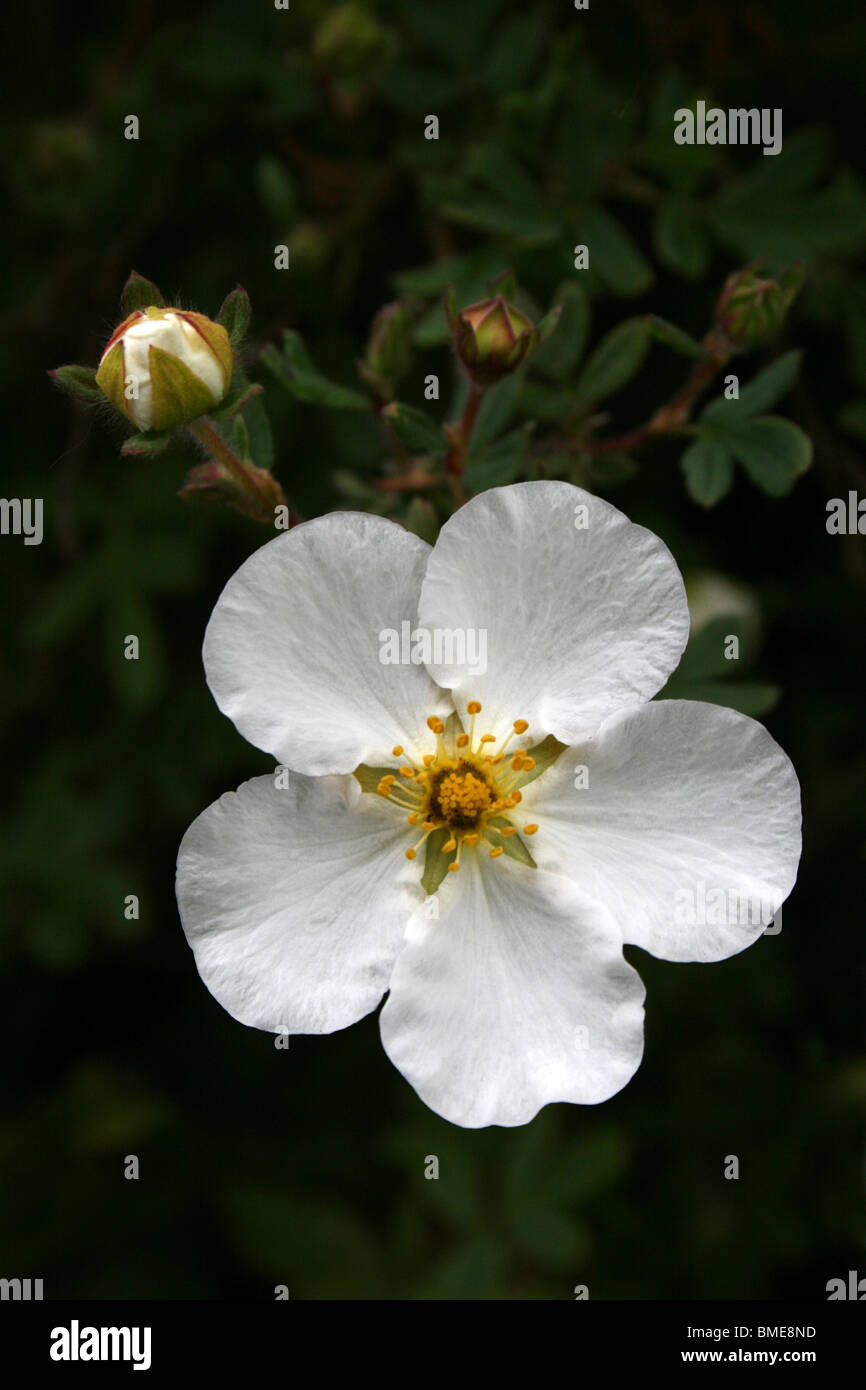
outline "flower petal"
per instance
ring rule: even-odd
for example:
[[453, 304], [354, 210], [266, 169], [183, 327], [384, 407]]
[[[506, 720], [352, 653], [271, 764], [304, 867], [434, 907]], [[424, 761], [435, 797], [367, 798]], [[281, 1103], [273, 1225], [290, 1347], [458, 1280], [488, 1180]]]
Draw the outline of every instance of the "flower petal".
[[404, 620], [414, 625], [421, 582], [430, 547], [388, 519], [357, 513], [334, 513], [296, 527], [256, 551], [227, 583], [215, 607], [205, 637], [203, 654], [207, 679], [218, 705], [248, 740], [290, 767], [311, 775], [350, 772], [360, 763], [392, 763], [391, 748], [399, 743], [415, 758], [422, 756], [414, 738], [426, 735], [425, 717], [452, 708], [422, 664], [382, 664], [380, 634], [385, 628], [399, 632]]
[[226, 1010], [242, 1023], [275, 1032], [327, 1033], [348, 1026], [374, 1009], [384, 993], [412, 906], [405, 885], [418, 877], [403, 856], [407, 828], [403, 819], [376, 797], [363, 795], [352, 776], [311, 779], [292, 773], [287, 787], [277, 788], [273, 775], [258, 777], [222, 797], [200, 815], [185, 834], [178, 854], [177, 895], [182, 922], [204, 983]]
[[440, 918], [428, 920], [424, 906], [413, 917], [392, 977], [389, 997], [379, 1019], [385, 1051], [428, 1106], [451, 1122], [472, 1128], [493, 1124], [512, 1126], [526, 1123], [546, 1104], [556, 1101], [591, 1104], [607, 1099], [625, 1085], [639, 1065], [643, 1047], [643, 984], [622, 956], [620, 931], [604, 909], [577, 892], [565, 877], [541, 874], [505, 859], [494, 863], [468, 852], [455, 883], [448, 882], [439, 893]]
[[[541, 825], [531, 848], [540, 868], [559, 869], [607, 906], [620, 923], [624, 939], [670, 961], [712, 961], [732, 956], [758, 938], [794, 885], [801, 846], [799, 782], [789, 759], [761, 724], [731, 709], [692, 701], [662, 700], [624, 712], [607, 721], [587, 745], [570, 749], [535, 785], [531, 816]], [[588, 786], [576, 788], [575, 768], [585, 767]]]
[[487, 631], [487, 671], [477, 676], [455, 663], [429, 665], [437, 683], [454, 691], [458, 708], [465, 707], [466, 697], [483, 701], [485, 727], [505, 730], [516, 717], [529, 719], [532, 739], [551, 733], [567, 744], [588, 736], [611, 712], [648, 699], [662, 687], [678, 662], [688, 636], [689, 618], [683, 583], [674, 560], [663, 541], [602, 500], [564, 482], [528, 482], [486, 491], [462, 507], [443, 527], [429, 561], [418, 612], [422, 626]]

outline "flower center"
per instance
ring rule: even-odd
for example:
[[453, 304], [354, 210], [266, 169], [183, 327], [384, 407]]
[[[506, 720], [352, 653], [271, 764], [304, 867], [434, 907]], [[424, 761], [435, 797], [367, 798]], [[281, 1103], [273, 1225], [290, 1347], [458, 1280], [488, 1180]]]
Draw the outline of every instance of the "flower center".
[[[375, 789], [381, 796], [408, 812], [408, 823], [424, 831], [418, 843], [405, 851], [407, 859], [414, 860], [420, 847], [437, 831], [436, 852], [453, 857], [446, 871], [458, 872], [463, 844], [473, 848], [483, 842], [494, 860], [506, 852], [532, 867], [534, 862], [522, 842], [516, 839], [519, 831], [529, 837], [539, 830], [536, 824], [518, 826], [512, 819], [512, 811], [523, 799], [517, 783], [535, 767], [535, 759], [522, 748], [512, 753], [505, 751], [513, 738], [527, 732], [527, 720], [515, 720], [511, 731], [495, 752], [491, 748], [497, 739], [487, 732], [475, 743], [475, 724], [482, 705], [472, 700], [466, 708], [471, 718], [470, 732], [447, 736], [444, 722], [437, 716], [431, 716], [426, 723], [436, 740], [435, 752], [424, 755], [421, 767], [407, 761], [381, 777]], [[407, 756], [400, 744], [391, 751], [398, 758]]]

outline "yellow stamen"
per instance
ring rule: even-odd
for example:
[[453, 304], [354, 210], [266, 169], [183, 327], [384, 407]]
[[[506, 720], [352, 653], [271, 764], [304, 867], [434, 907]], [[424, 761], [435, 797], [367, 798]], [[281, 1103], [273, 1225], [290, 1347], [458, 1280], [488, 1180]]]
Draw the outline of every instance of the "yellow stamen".
[[470, 701], [467, 706], [467, 711], [470, 715], [474, 716], [482, 711], [482, 705], [477, 701]]
[[410, 780], [414, 780], [416, 774], [414, 769], [403, 764], [399, 769], [400, 776]]
[[392, 748], [392, 756], [397, 757], [403, 755], [404, 750], [402, 746], [398, 744]]
[[502, 845], [494, 847], [490, 850], [489, 857], [492, 859], [496, 858], [502, 855], [504, 851]]
[[469, 742], [469, 736], [465, 733], [458, 736], [456, 740], [456, 746], [461, 749], [466, 747]]
[[452, 837], [442, 847], [444, 853], [452, 853], [457, 847], [457, 841]]
[[526, 732], [529, 726], [527, 721], [523, 719], [514, 721], [513, 726], [514, 733], [521, 735]]
[[420, 812], [414, 811], [407, 818], [409, 824], [414, 826], [420, 824]]
[[460, 867], [460, 851], [462, 844], [462, 840], [461, 843], [457, 845], [457, 853], [453, 862], [448, 867], [448, 872], [456, 873]]
[[429, 729], [437, 735], [441, 735], [444, 731], [444, 724], [440, 717], [434, 716], [429, 716], [426, 722]]
[[479, 832], [472, 832], [463, 836], [463, 839], [466, 844], [472, 847], [478, 844], [481, 837]]
[[531, 824], [523, 827], [523, 833], [527, 835], [532, 835], [538, 832], [539, 826], [536, 824]]

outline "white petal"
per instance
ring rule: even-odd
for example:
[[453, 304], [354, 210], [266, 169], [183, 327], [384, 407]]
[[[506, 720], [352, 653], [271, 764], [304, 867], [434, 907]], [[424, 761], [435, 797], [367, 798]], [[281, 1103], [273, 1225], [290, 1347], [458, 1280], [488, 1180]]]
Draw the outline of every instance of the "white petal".
[[203, 981], [222, 1006], [242, 1023], [275, 1032], [327, 1033], [351, 1024], [374, 1009], [385, 991], [415, 898], [408, 896], [406, 885], [417, 877], [417, 868], [403, 858], [409, 830], [404, 818], [374, 795], [362, 795], [353, 777], [311, 779], [292, 773], [287, 787], [278, 789], [272, 775], [255, 778], [210, 806], [188, 829], [178, 854], [177, 895], [183, 925]]
[[153, 420], [152, 384], [150, 374], [149, 348], [154, 346], [176, 357], [204, 383], [215, 399], [220, 399], [226, 387], [219, 361], [201, 336], [189, 322], [172, 313], [167, 313], [163, 318], [140, 319], [129, 327], [123, 335], [125, 377], [132, 375], [136, 380], [138, 395], [130, 404], [130, 412], [134, 423], [143, 431], [152, 427]]
[[256, 551], [230, 579], [217, 602], [206, 633], [203, 651], [207, 680], [218, 704], [248, 740], [296, 770], [312, 775], [351, 772], [360, 762], [393, 764], [392, 747], [401, 743], [416, 760], [422, 754], [416, 739], [425, 736], [424, 753], [431, 738], [424, 721], [432, 713], [447, 714], [451, 703], [437, 690], [423, 664], [382, 664], [380, 633], [416, 621], [418, 593], [430, 547], [398, 525], [378, 517], [356, 513], [333, 513], [296, 527]]
[[593, 1104], [607, 1099], [626, 1084], [640, 1063], [643, 1046], [643, 984], [622, 956], [619, 930], [603, 908], [579, 894], [566, 878], [534, 871], [503, 857], [494, 863], [466, 850], [457, 883], [448, 879], [439, 892], [440, 918], [428, 920], [425, 907], [415, 913], [392, 977], [389, 997], [380, 1017], [383, 1042], [390, 1057], [429, 1107], [454, 1123], [472, 1128], [492, 1124], [511, 1126], [528, 1122], [542, 1106], [554, 1101]]
[[421, 625], [486, 631], [487, 670], [480, 676], [455, 663], [430, 664], [438, 684], [454, 690], [458, 708], [464, 708], [467, 698], [482, 700], [484, 727], [498, 733], [519, 718], [529, 719], [531, 737], [552, 733], [566, 744], [585, 737], [616, 710], [648, 699], [662, 687], [678, 662], [688, 636], [689, 618], [683, 583], [674, 560], [662, 541], [601, 499], [563, 482], [532, 482], [488, 490], [462, 507], [444, 526], [430, 558], [419, 604]]
[[[538, 865], [561, 870], [606, 905], [620, 923], [624, 939], [662, 958], [680, 961], [721, 960], [745, 948], [760, 935], [794, 885], [801, 846], [799, 785], [791, 762], [762, 725], [736, 711], [704, 703], [664, 699], [614, 716], [584, 748], [570, 748], [552, 769], [533, 784], [532, 816], [541, 826], [531, 846]], [[575, 788], [575, 768], [585, 767], [589, 786]]]

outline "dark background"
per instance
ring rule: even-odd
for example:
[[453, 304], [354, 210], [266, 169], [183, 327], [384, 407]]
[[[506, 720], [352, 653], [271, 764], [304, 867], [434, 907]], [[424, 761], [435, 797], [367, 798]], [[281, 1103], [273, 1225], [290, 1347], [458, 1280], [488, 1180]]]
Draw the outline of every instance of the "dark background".
[[[864, 487], [861, 398], [866, 394], [866, 211], [862, 148], [865, 15], [859, 3], [601, 4], [437, 0], [346, 8], [296, 0], [287, 14], [266, 3], [67, 5], [29, 0], [10, 14], [0, 161], [10, 209], [2, 290], [3, 496], [45, 498], [46, 536], [40, 549], [2, 536], [2, 817], [0, 840], [3, 1119], [0, 1134], [0, 1276], [45, 1278], [45, 1297], [270, 1298], [277, 1283], [299, 1298], [569, 1298], [580, 1283], [596, 1298], [824, 1298], [827, 1280], [863, 1265], [863, 846], [864, 540], [826, 533], [826, 500]], [[571, 249], [591, 208], [613, 220], [592, 279], [593, 341], [627, 315], [654, 311], [701, 335], [724, 277], [755, 255], [805, 260], [809, 276], [780, 343], [743, 362], [743, 376], [788, 345], [805, 349], [803, 378], [782, 409], [813, 436], [815, 463], [785, 499], [766, 497], [743, 476], [712, 512], [687, 498], [674, 445], [659, 444], [626, 479], [599, 473], [583, 480], [665, 537], [690, 582], [708, 570], [744, 585], [762, 620], [744, 687], [729, 702], [758, 712], [793, 759], [804, 789], [804, 859], [779, 934], [716, 966], [666, 964], [629, 949], [648, 986], [646, 1060], [627, 1089], [600, 1108], [550, 1107], [522, 1130], [460, 1131], [429, 1113], [382, 1053], [375, 1016], [333, 1037], [293, 1037], [288, 1053], [226, 1015], [200, 984], [175, 911], [172, 871], [185, 827], [213, 798], [270, 765], [219, 715], [202, 678], [200, 639], [220, 587], [267, 532], [237, 515], [190, 507], [175, 496], [196, 453], [182, 442], [157, 461], [121, 458], [122, 426], [55, 393], [45, 372], [66, 360], [96, 364], [131, 267], [160, 283], [168, 299], [211, 314], [239, 280], [255, 308], [246, 369], [265, 384], [276, 472], [303, 517], [339, 506], [383, 506], [371, 484], [386, 453], [374, 418], [298, 405], [257, 364], [261, 346], [296, 328], [321, 369], [350, 386], [374, 311], [398, 292], [420, 295], [416, 360], [403, 396], [418, 405], [426, 371], [452, 381], [435, 266], [455, 256], [462, 303], [482, 293], [484, 275], [515, 266], [528, 304], [542, 311], [571, 271]], [[676, 151], [670, 132], [680, 93], [729, 105], [784, 108], [785, 153], [774, 161], [749, 148]], [[655, 348], [639, 378], [612, 402], [613, 429], [635, 424], [677, 388], [685, 364]], [[691, 236], [671, 246], [659, 231], [660, 208], [673, 196], [688, 204]], [[511, 197], [514, 161], [546, 192], [543, 210]], [[426, 113], [440, 115], [439, 146], [421, 138]], [[122, 660], [124, 634], [140, 635], [141, 661]], [[273, 270], [277, 242], [291, 246], [291, 271]], [[141, 139], [122, 139], [126, 114], [140, 116]], [[123, 1180], [126, 1154], [139, 1155], [141, 1179]], [[141, 920], [124, 920], [123, 901], [138, 894]], [[728, 1154], [740, 1157], [739, 1181], [722, 1176]], [[440, 1181], [423, 1178], [429, 1154], [439, 1155]]]

